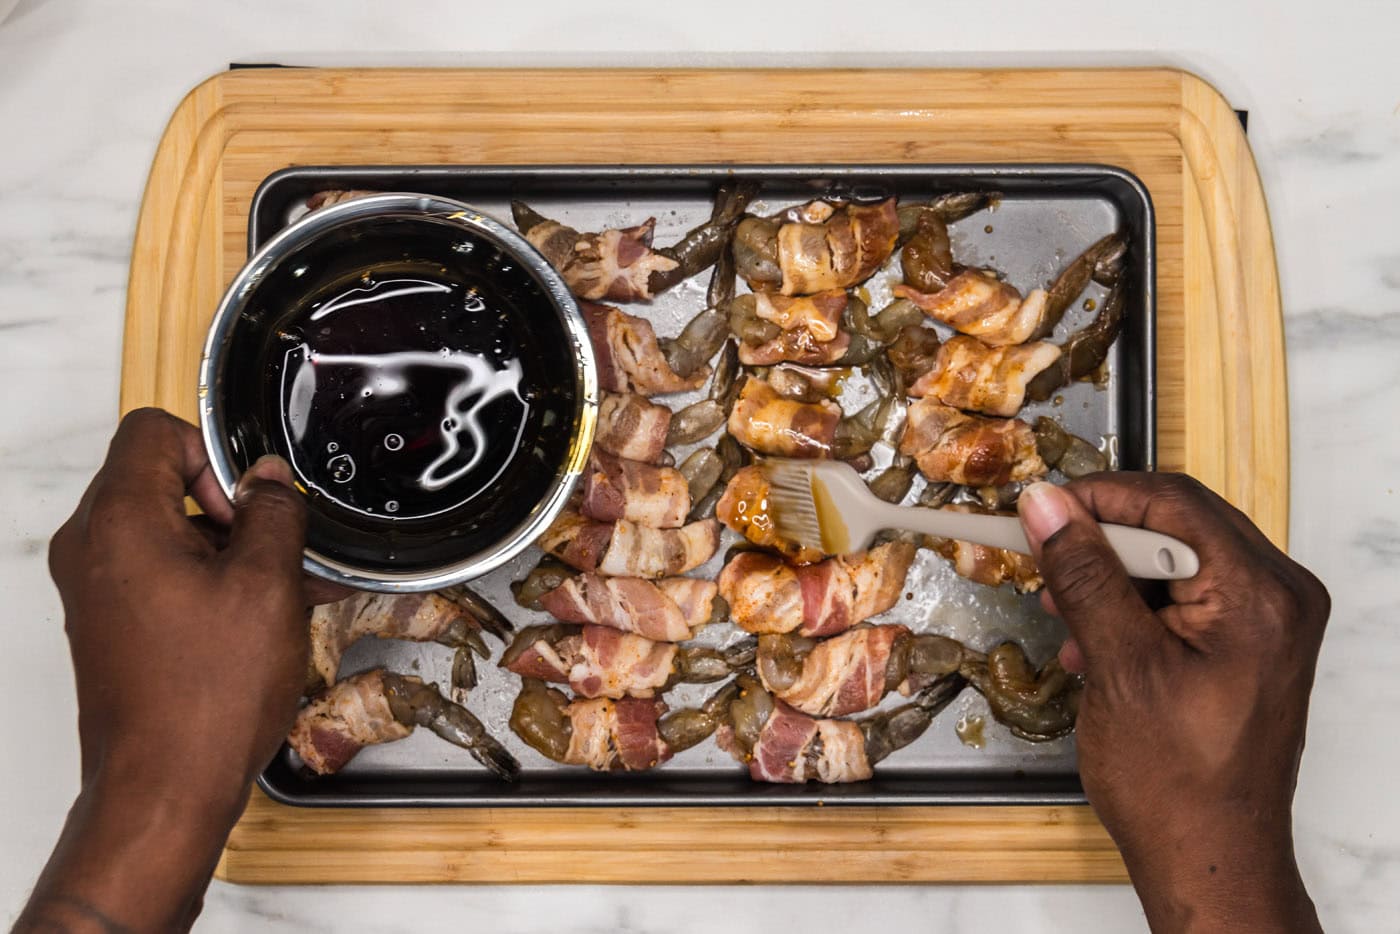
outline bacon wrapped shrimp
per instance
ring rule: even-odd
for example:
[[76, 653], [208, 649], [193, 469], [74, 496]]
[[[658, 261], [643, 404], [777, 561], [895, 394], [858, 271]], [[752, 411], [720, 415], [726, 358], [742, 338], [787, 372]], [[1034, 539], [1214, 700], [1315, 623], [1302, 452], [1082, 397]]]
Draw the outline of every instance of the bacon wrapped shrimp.
[[796, 457], [827, 457], [831, 455], [836, 439], [837, 427], [842, 418], [842, 411], [836, 403], [826, 399], [811, 403], [801, 402], [781, 396], [765, 381], [751, 377], [745, 381], [728, 420], [728, 432], [744, 445], [758, 452], [777, 456]]
[[778, 557], [760, 552], [742, 551], [731, 558], [719, 575], [719, 591], [729, 607], [731, 619], [744, 630], [757, 634], [794, 632], [804, 636], [830, 636], [844, 631], [864, 620], [887, 610], [897, 602], [916, 553], [914, 543], [897, 541], [881, 544], [865, 552], [830, 558], [815, 564], [794, 567]]
[[622, 520], [611, 523], [592, 520], [574, 511], [566, 511], [540, 538], [539, 547], [578, 570], [619, 577], [659, 578], [684, 574], [709, 560], [719, 546], [719, 524], [713, 519], [693, 521], [679, 528], [657, 529]]
[[738, 470], [729, 481], [716, 507], [716, 515], [720, 521], [755, 545], [777, 551], [795, 564], [810, 564], [821, 560], [825, 556], [821, 551], [781, 537], [770, 509], [770, 483], [758, 465], [749, 465]]
[[521, 632], [503, 655], [499, 666], [522, 676], [570, 685], [576, 694], [586, 698], [653, 697], [680, 683], [706, 683], [724, 679], [737, 668], [754, 662], [754, 644], [751, 640], [724, 650], [652, 640], [599, 625], [554, 624], [529, 627]]
[[363, 747], [404, 739], [418, 726], [426, 727], [449, 742], [465, 749], [497, 777], [513, 782], [519, 774], [519, 763], [468, 710], [444, 698], [432, 685], [424, 684], [420, 679], [375, 669], [338, 682], [311, 699], [297, 716], [287, 742], [309, 769], [321, 775], [340, 771]]
[[651, 402], [643, 396], [630, 393], [602, 392], [594, 441], [596, 448], [621, 458], [651, 464], [658, 464], [663, 456], [672, 419], [672, 410], [667, 406]]
[[1023, 298], [1017, 289], [981, 269], [965, 269], [948, 279], [927, 273], [927, 266], [909, 262], [908, 254], [915, 241], [906, 247], [905, 282], [894, 287], [895, 294], [912, 302], [934, 319], [994, 347], [1040, 340], [1050, 335], [1072, 303], [1093, 280], [1109, 288], [1118, 282], [1127, 246], [1124, 236], [1116, 233], [1102, 238], [1067, 266], [1048, 289], [1035, 289]]
[[961, 643], [935, 634], [914, 634], [906, 626], [863, 624], [827, 639], [815, 639], [791, 633], [770, 633], [758, 637], [757, 672], [766, 689], [797, 710], [814, 716], [837, 717], [867, 710], [879, 704], [886, 694], [896, 690], [907, 697], [933, 680], [957, 672], [966, 654]]
[[659, 346], [651, 323], [645, 319], [625, 313], [614, 307], [585, 301], [580, 303], [598, 365], [600, 387], [607, 392], [635, 393], [645, 396], [683, 392], [699, 388], [709, 376], [709, 367], [702, 366], [687, 376], [682, 376], [673, 371]]
[[924, 477], [933, 482], [949, 481], [974, 487], [995, 486], [1043, 477], [1049, 469], [1038, 454], [1036, 433], [1029, 424], [1019, 419], [994, 419], [968, 414], [925, 397], [909, 407], [907, 420], [899, 446], [899, 453], [914, 458]]
[[544, 217], [519, 200], [512, 202], [512, 214], [520, 231], [562, 275], [572, 292], [581, 299], [624, 302], [647, 300], [712, 265], [723, 251], [733, 227], [757, 189], [752, 182], [727, 182], [720, 185], [711, 218], [685, 235], [674, 247], [658, 249], [652, 247], [655, 218], [649, 218], [633, 227], [586, 234]]
[[872, 777], [874, 765], [918, 739], [942, 710], [956, 697], [966, 683], [961, 676], [953, 673], [924, 687], [911, 702], [883, 713], [855, 721], [815, 718], [794, 708], [767, 691], [758, 680], [745, 674], [738, 677], [720, 714], [725, 721], [717, 731], [717, 744], [745, 765], [754, 781], [801, 784], [806, 782], [839, 783], [862, 781]]
[[688, 482], [679, 470], [620, 458], [596, 449], [591, 455], [583, 476], [580, 512], [589, 518], [605, 522], [624, 520], [657, 529], [678, 528], [684, 524], [691, 505]]
[[486, 659], [490, 653], [480, 634], [485, 631], [504, 641], [512, 629], [510, 622], [490, 604], [466, 587], [454, 587], [436, 593], [402, 594], [357, 593], [336, 603], [317, 606], [311, 615], [308, 684], [312, 688], [335, 684], [341, 660], [350, 646], [365, 637], [439, 643], [455, 649], [451, 681], [454, 697], [458, 699], [477, 682], [472, 652]]
[[723, 690], [701, 708], [672, 711], [659, 698], [603, 698], [574, 700], [540, 680], [526, 676], [513, 707], [509, 725], [515, 734], [546, 758], [563, 764], [585, 766], [596, 771], [644, 771], [661, 765], [678, 752], [696, 745], [713, 734], [719, 724], [718, 710], [729, 697]]
[[868, 278], [892, 255], [899, 233], [899, 221], [893, 197], [875, 204], [835, 204], [816, 200], [771, 218], [745, 217], [734, 231], [732, 248], [738, 272], [755, 292], [779, 292], [787, 296], [806, 295], [854, 286]]
[[926, 360], [929, 346], [938, 346], [931, 364], [914, 382], [909, 393], [917, 397], [931, 397], [956, 408], [1005, 417], [1014, 416], [1026, 401], [1044, 401], [1060, 388], [1095, 371], [1104, 361], [1123, 321], [1124, 300], [1121, 288], [1115, 287], [1105, 299], [1094, 321], [1068, 337], [1062, 346], [1043, 341], [992, 348], [971, 336], [957, 335], [939, 346], [928, 328], [917, 329], [926, 333], [914, 334], [908, 329], [901, 335], [904, 345], [891, 348], [891, 358], [897, 367], [906, 368], [916, 360]]

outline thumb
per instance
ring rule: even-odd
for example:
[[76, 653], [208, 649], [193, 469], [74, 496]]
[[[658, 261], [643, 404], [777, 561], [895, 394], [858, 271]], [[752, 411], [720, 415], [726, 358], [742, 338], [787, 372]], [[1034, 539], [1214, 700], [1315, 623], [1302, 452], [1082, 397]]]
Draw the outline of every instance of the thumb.
[[233, 495], [234, 514], [228, 546], [224, 553], [230, 564], [247, 568], [259, 574], [284, 574], [301, 579], [301, 557], [305, 539], [306, 511], [303, 496], [294, 488], [291, 468], [283, 458], [267, 454], [254, 463], [239, 480]]
[[1160, 627], [1100, 530], [1097, 522], [1076, 496], [1052, 484], [1040, 482], [1027, 487], [1019, 498], [1018, 511], [1034, 556], [1058, 612], [1070, 630], [1090, 668], [1101, 662], [1112, 663], [1135, 652]]

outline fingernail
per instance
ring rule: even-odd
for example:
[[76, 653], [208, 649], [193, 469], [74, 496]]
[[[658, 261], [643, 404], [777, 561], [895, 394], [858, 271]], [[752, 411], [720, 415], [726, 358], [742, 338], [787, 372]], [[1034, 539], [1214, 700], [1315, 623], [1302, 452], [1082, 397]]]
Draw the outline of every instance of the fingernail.
[[1028, 536], [1038, 543], [1044, 542], [1069, 523], [1069, 511], [1065, 493], [1054, 485], [1046, 482], [1037, 482], [1023, 489], [1018, 501], [1018, 510]]
[[240, 478], [235, 488], [233, 501], [238, 504], [245, 497], [252, 480], [263, 480], [275, 482], [289, 487], [294, 485], [292, 472], [289, 463], [277, 455], [268, 454], [259, 458]]

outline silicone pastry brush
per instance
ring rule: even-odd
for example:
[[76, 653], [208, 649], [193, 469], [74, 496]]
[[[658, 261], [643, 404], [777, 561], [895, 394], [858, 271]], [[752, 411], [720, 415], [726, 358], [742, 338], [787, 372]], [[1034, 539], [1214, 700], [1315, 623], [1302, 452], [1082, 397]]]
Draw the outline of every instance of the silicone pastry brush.
[[[876, 534], [884, 529], [900, 529], [1028, 554], [1031, 550], [1018, 517], [989, 515], [893, 505], [874, 496], [853, 467], [840, 461], [767, 458], [760, 465], [770, 485], [769, 510], [781, 537], [836, 556], [866, 549]], [[1102, 523], [1101, 529], [1130, 576], [1142, 579], [1178, 580], [1192, 578], [1199, 570], [1199, 558], [1191, 547], [1170, 536], [1140, 528]]]

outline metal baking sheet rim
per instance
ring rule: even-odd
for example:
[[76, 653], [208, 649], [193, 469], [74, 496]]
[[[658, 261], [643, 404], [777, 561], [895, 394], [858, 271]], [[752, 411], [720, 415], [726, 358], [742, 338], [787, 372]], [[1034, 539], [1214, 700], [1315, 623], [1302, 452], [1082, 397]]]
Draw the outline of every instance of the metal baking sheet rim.
[[[822, 183], [862, 177], [907, 181], [934, 181], [946, 189], [993, 185], [1015, 188], [1045, 183], [1074, 187], [1107, 180], [1127, 188], [1141, 209], [1142, 229], [1132, 231], [1142, 248], [1136, 280], [1140, 289], [1137, 362], [1142, 378], [1138, 390], [1142, 467], [1156, 468], [1156, 402], [1155, 357], [1156, 297], [1155, 214], [1148, 188], [1132, 173], [1115, 166], [1095, 164], [876, 164], [828, 165], [418, 165], [291, 166], [269, 175], [258, 188], [249, 207], [248, 254], [272, 232], [257, 222], [269, 193], [290, 180], [316, 178], [320, 187], [331, 187], [368, 176], [392, 176], [432, 191], [433, 183], [470, 179], [532, 183], [696, 183], [736, 176], [814, 185], [814, 194]], [[308, 807], [507, 807], [562, 808], [585, 807], [812, 807], [817, 806], [1068, 805], [1086, 802], [1078, 777], [949, 775], [929, 779], [922, 788], [908, 789], [909, 776], [892, 779], [903, 787], [882, 789], [891, 780], [880, 777], [850, 785], [766, 785], [748, 782], [736, 766], [732, 791], [668, 789], [665, 785], [714, 784], [714, 780], [664, 772], [598, 776], [581, 770], [564, 781], [569, 791], [513, 790], [505, 785], [484, 793], [451, 791], [452, 781], [435, 780], [433, 793], [392, 788], [401, 781], [362, 781], [363, 790], [294, 791], [285, 786], [299, 782], [280, 754], [257, 778], [257, 786], [273, 800], [286, 805]]]

